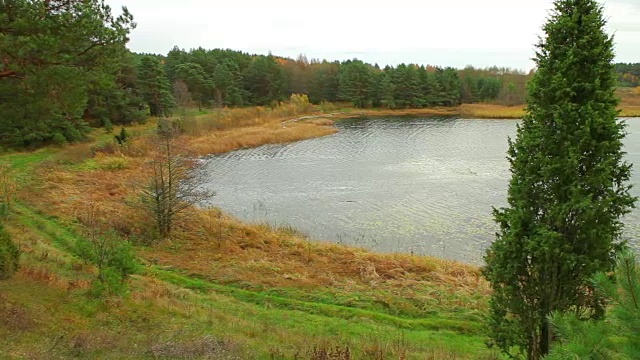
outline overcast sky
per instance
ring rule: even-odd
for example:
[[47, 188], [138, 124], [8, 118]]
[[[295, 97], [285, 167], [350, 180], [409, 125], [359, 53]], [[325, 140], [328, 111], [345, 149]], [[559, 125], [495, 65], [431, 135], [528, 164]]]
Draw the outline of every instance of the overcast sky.
[[[118, 14], [123, 5], [128, 7], [138, 25], [131, 35], [129, 46], [133, 51], [165, 54], [175, 45], [188, 50], [200, 46], [207, 49], [226, 48], [253, 53], [266, 54], [270, 51], [276, 55], [296, 58], [301, 53], [312, 59], [345, 60], [356, 57], [367, 62], [394, 65], [402, 62], [446, 66], [463, 67], [468, 64], [482, 67], [494, 65], [513, 67], [527, 70], [533, 67], [533, 48], [551, 6], [552, 0], [367, 0], [328, 0], [314, 1], [292, 0], [105, 0]], [[609, 0], [604, 2], [610, 33], [615, 33], [617, 61], [628, 62], [640, 62], [640, 0]]]

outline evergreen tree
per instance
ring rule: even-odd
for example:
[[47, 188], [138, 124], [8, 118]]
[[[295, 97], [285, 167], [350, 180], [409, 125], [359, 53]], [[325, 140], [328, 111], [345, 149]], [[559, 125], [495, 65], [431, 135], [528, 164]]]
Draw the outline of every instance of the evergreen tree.
[[609, 302], [606, 320], [588, 321], [581, 321], [568, 314], [555, 313], [552, 317], [551, 321], [560, 339], [560, 343], [553, 346], [547, 360], [596, 359], [640, 359], [640, 302], [640, 268], [633, 253], [629, 251], [625, 251], [619, 254], [614, 279], [610, 279], [606, 273], [600, 273], [593, 278], [594, 286]]
[[436, 104], [434, 97], [434, 93], [437, 87], [437, 82], [434, 74], [430, 74], [428, 70], [423, 65], [418, 69], [418, 73], [420, 85], [420, 89], [423, 106], [427, 107], [432, 106]]
[[217, 65], [213, 74], [212, 77], [216, 101], [219, 106], [225, 105], [236, 106], [241, 106], [243, 103], [243, 91], [240, 86], [242, 78], [238, 75], [239, 71], [237, 64], [231, 60], [227, 60], [223, 63]]
[[142, 120], [144, 115], [140, 108], [143, 101], [139, 93], [136, 63], [133, 55], [124, 46], [120, 49], [118, 57], [107, 66], [103, 66], [103, 71], [96, 73], [88, 79], [88, 100], [86, 109], [84, 113], [84, 118], [89, 119], [99, 120], [98, 124], [103, 126], [107, 123], [116, 124], [128, 124]]
[[278, 101], [284, 100], [284, 91], [285, 85], [281, 65], [280, 67], [273, 56], [260, 56], [256, 57], [246, 71], [244, 76], [245, 86], [246, 90], [250, 93], [252, 103], [258, 105], [268, 105]]
[[324, 101], [334, 102], [338, 100], [339, 84], [339, 74], [340, 64], [336, 62], [331, 63], [325, 61], [318, 64], [313, 64], [307, 68], [314, 72], [310, 79], [309, 91], [310, 102], [317, 103]]
[[440, 92], [438, 95], [439, 100], [438, 103], [443, 106], [454, 106], [460, 104], [461, 92], [461, 84], [456, 69], [450, 68], [440, 69], [436, 72], [438, 81], [440, 85]]
[[173, 97], [171, 93], [171, 86], [167, 78], [160, 60], [153, 56], [144, 56], [140, 62], [138, 73], [140, 91], [144, 100], [148, 105], [151, 116], [169, 116], [175, 105]]
[[82, 118], [88, 100], [90, 87], [86, 79], [99, 78], [109, 64], [120, 55], [120, 51], [128, 40], [128, 34], [135, 25], [131, 16], [125, 7], [122, 15], [113, 18], [110, 7], [98, 0], [13, 0], [0, 2], [0, 55], [2, 62], [0, 73], [0, 136], [3, 142], [19, 146], [35, 146], [54, 141], [59, 143], [83, 139], [88, 129]]
[[373, 80], [374, 84], [372, 88], [372, 105], [375, 107], [380, 107], [395, 108], [395, 103], [393, 95], [394, 93], [394, 88], [389, 75], [388, 75], [387, 71], [381, 71], [376, 73]]
[[345, 101], [349, 101], [353, 103], [355, 107], [359, 107], [362, 108], [367, 106], [371, 89], [372, 72], [368, 65], [359, 60], [354, 60], [352, 61], [348, 61], [341, 65], [339, 77], [339, 88], [340, 98]]
[[614, 263], [613, 255], [623, 227], [620, 218], [634, 206], [635, 198], [629, 195], [630, 165], [623, 160], [622, 142], [624, 135], [624, 124], [617, 121], [615, 88], [616, 76], [612, 65], [613, 53], [612, 39], [605, 33], [602, 7], [595, 0], [556, 0], [549, 20], [544, 27], [545, 36], [539, 44], [535, 60], [538, 70], [530, 82], [528, 111], [518, 128], [515, 142], [510, 142], [508, 154], [512, 174], [508, 194], [508, 207], [493, 211], [500, 229], [496, 240], [487, 251], [484, 274], [494, 289], [490, 303], [490, 319], [491, 337], [504, 352], [513, 355], [518, 351], [529, 359], [539, 359], [549, 351], [552, 335], [547, 318], [551, 313], [569, 311], [595, 317], [603, 315], [602, 300], [589, 290], [589, 280], [596, 272], [612, 270]]
[[479, 79], [478, 85], [479, 89], [479, 96], [480, 100], [485, 101], [495, 100], [500, 94], [502, 86], [500, 80], [494, 77], [483, 78]]
[[200, 65], [192, 62], [188, 62], [175, 66], [176, 78], [185, 82], [192, 96], [198, 103], [199, 110], [202, 110], [202, 104], [207, 102], [212, 99], [212, 95], [214, 91], [214, 84], [210, 77]]
[[399, 64], [391, 73], [391, 79], [394, 90], [394, 101], [396, 105], [401, 108], [417, 107], [421, 107], [424, 103], [420, 89], [419, 75], [414, 65]]

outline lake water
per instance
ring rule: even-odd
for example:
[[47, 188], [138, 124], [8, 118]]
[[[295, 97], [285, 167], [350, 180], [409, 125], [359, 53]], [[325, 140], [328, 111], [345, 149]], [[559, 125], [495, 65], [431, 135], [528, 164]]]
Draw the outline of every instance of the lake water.
[[[250, 222], [265, 222], [275, 225], [290, 225], [308, 234], [311, 238], [364, 247], [377, 251], [425, 254], [481, 265], [484, 251], [493, 240], [497, 229], [492, 217], [492, 207], [505, 206], [509, 171], [506, 155], [508, 136], [515, 137], [516, 120], [474, 120], [447, 118], [378, 118], [340, 121], [336, 125], [341, 131], [335, 135], [283, 145], [269, 145], [207, 158], [201, 169], [208, 180], [207, 187], [218, 193], [207, 205], [216, 206], [233, 215]], [[625, 143], [629, 161], [640, 165], [640, 119], [627, 119], [629, 134]], [[640, 239], [640, 212], [635, 211], [627, 217], [626, 238]], [[640, 177], [634, 173], [632, 181], [639, 185], [634, 194], [639, 195]]]

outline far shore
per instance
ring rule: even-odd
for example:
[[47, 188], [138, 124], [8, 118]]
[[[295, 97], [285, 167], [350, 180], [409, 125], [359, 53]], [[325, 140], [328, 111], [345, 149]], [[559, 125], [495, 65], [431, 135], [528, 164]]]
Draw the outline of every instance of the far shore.
[[[413, 109], [388, 109], [380, 108], [358, 109], [350, 107], [335, 107], [329, 110], [314, 106], [289, 112], [286, 107], [271, 110], [259, 107], [232, 109], [225, 109], [220, 112], [209, 113], [196, 116], [187, 133], [190, 138], [190, 146], [196, 156], [202, 156], [219, 154], [241, 149], [250, 148], [268, 144], [281, 144], [330, 135], [338, 132], [333, 122], [345, 119], [367, 117], [422, 116], [429, 117], [457, 117], [469, 119], [521, 119], [525, 114], [525, 105], [508, 106], [493, 104], [463, 104], [456, 107], [444, 107]], [[620, 109], [620, 117], [640, 117], [640, 106], [623, 104]]]
[[[521, 119], [525, 116], [526, 105], [521, 105], [509, 106], [493, 104], [464, 104], [454, 107], [442, 107], [415, 109], [386, 109], [382, 108], [366, 109], [350, 109], [349, 111], [333, 114], [327, 118], [338, 119], [372, 116], [453, 116], [471, 119]], [[624, 105], [619, 107], [620, 113], [620, 117], [640, 117], [640, 106], [630, 106]]]

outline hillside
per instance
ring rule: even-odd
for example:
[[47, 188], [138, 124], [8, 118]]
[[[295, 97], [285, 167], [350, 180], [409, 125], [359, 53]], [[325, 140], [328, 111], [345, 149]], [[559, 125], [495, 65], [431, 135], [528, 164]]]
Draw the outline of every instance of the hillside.
[[[6, 358], [171, 358], [357, 359], [492, 358], [486, 347], [482, 322], [489, 290], [477, 268], [440, 259], [397, 254], [375, 254], [362, 249], [312, 241], [291, 228], [244, 224], [214, 209], [192, 210], [181, 218], [172, 238], [155, 242], [148, 217], [124, 203], [132, 194], [131, 183], [145, 174], [141, 170], [148, 156], [148, 141], [156, 126], [153, 121], [127, 129], [134, 136], [126, 149], [113, 145], [112, 134], [97, 129], [90, 142], [58, 148], [2, 155], [0, 162], [11, 165], [11, 173], [20, 186], [5, 226], [22, 249], [21, 268], [12, 279], [0, 281], [0, 347]], [[298, 121], [282, 126], [281, 120], [297, 116], [292, 109], [283, 108], [263, 115], [249, 116], [250, 108], [235, 116], [253, 120], [225, 128], [217, 115], [218, 131], [201, 128], [213, 120], [212, 114], [194, 115], [191, 121], [203, 125], [184, 138], [194, 151], [210, 153], [273, 142], [283, 142], [334, 133], [327, 120]], [[79, 256], [77, 244], [92, 235], [86, 216], [90, 206], [98, 209], [99, 220], [116, 229], [120, 239], [132, 241], [140, 270], [129, 278], [127, 290], [114, 294], [95, 295], [96, 267]]]

